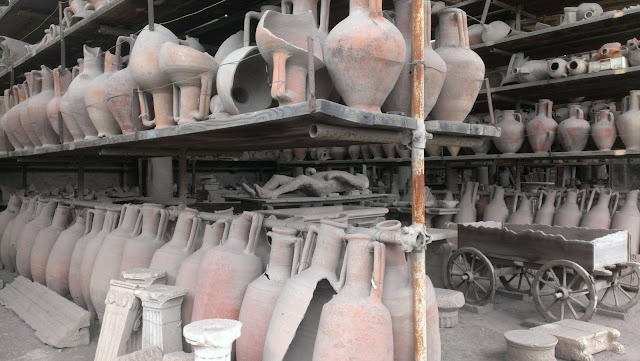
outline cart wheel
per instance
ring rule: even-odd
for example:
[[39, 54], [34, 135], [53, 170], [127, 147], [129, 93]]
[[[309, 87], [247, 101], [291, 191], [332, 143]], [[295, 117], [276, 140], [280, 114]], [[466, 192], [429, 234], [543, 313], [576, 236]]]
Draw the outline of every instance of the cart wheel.
[[536, 308], [546, 321], [553, 322], [568, 318], [572, 318], [583, 321], [588, 321], [592, 316], [596, 308], [597, 298], [594, 279], [579, 265], [571, 261], [565, 260], [554, 260], [543, 265], [537, 272], [533, 284], [532, 293]]
[[493, 267], [489, 259], [476, 249], [468, 247], [459, 249], [453, 253], [449, 259], [447, 267], [447, 275], [446, 279], [448, 288], [463, 292], [466, 302], [475, 305], [482, 305], [487, 303], [493, 299], [495, 292], [495, 276]]
[[640, 301], [640, 268], [631, 266], [619, 266], [611, 270], [614, 274], [610, 286], [598, 291], [599, 306], [606, 310], [622, 312], [628, 310]]
[[518, 267], [518, 271], [517, 273], [505, 276], [500, 276], [499, 279], [505, 289], [511, 292], [527, 294], [531, 294], [531, 289], [535, 275], [535, 271], [533, 270], [522, 267]]

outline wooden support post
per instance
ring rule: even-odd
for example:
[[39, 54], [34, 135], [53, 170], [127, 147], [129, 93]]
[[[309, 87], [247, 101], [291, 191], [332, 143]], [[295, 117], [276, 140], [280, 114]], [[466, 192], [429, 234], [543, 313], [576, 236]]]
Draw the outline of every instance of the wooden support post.
[[179, 205], [186, 208], [187, 202], [187, 167], [186, 165], [187, 161], [186, 150], [181, 150], [178, 159], [178, 191]]
[[316, 96], [315, 73], [315, 69], [314, 46], [314, 42], [313, 38], [309, 36], [307, 37], [308, 55], [308, 82], [307, 86], [308, 90], [308, 106], [310, 112], [316, 112]]
[[[65, 36], [63, 26], [63, 2], [59, 2], [58, 7], [59, 22], [60, 28], [60, 42], [61, 54], [61, 58], [60, 62], [62, 69], [66, 68], [66, 57], [65, 40]], [[62, 138], [62, 133], [60, 133]]]
[[149, 29], [150, 31], [154, 31], [154, 21], [155, 23], [154, 14], [154, 3], [153, 5], [154, 0], [147, 0], [148, 6], [148, 23]]

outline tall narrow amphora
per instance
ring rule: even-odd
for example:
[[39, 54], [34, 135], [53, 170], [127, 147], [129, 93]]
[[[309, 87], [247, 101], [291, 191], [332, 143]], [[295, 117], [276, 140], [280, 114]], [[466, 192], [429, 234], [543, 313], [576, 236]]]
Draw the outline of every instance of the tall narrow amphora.
[[167, 227], [169, 220], [169, 215], [162, 204], [144, 203], [141, 208], [142, 220], [141, 233], [137, 236], [126, 241], [123, 252], [118, 279], [123, 280], [122, 272], [137, 268], [149, 268], [153, 257], [157, 250], [166, 244], [166, 233]]

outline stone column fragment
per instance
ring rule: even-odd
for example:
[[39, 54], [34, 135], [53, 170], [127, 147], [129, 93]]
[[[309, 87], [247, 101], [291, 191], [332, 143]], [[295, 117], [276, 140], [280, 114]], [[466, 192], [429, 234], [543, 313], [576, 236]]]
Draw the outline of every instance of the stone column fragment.
[[190, 323], [184, 327], [184, 336], [187, 342], [194, 346], [195, 361], [230, 361], [233, 342], [240, 337], [242, 323], [236, 320], [224, 319], [208, 319]]
[[158, 346], [165, 354], [182, 350], [181, 306], [184, 297], [189, 290], [180, 287], [164, 285], [152, 285], [150, 287], [136, 290], [135, 295], [141, 299], [143, 308], [142, 349]]
[[163, 361], [163, 354], [161, 350], [157, 347], [152, 347], [154, 348], [150, 348], [138, 351], [122, 356], [117, 357], [115, 361]]

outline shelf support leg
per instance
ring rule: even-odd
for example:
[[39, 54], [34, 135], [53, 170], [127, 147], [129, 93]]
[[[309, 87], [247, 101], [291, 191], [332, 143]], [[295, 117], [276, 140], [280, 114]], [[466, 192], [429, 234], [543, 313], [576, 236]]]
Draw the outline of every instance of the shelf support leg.
[[178, 192], [179, 204], [182, 208], [187, 206], [187, 171], [186, 167], [187, 159], [186, 150], [182, 149], [180, 152], [178, 159]]
[[154, 0], [147, 0], [148, 8], [148, 23], [149, 29], [150, 31], [154, 31], [154, 25], [155, 21], [154, 16], [154, 3], [153, 5]]
[[[60, 38], [61, 58], [60, 62], [62, 69], [66, 68], [66, 59], [65, 38], [63, 24], [63, 2], [59, 2], [58, 5], [59, 24], [60, 26]], [[60, 132], [61, 137], [64, 136]]]

